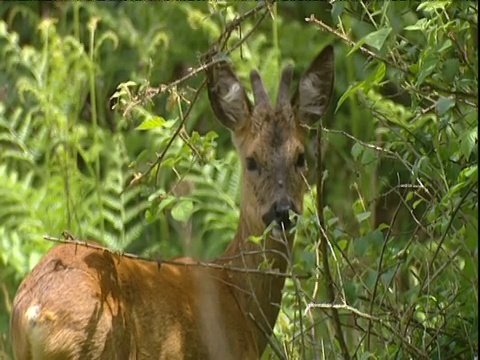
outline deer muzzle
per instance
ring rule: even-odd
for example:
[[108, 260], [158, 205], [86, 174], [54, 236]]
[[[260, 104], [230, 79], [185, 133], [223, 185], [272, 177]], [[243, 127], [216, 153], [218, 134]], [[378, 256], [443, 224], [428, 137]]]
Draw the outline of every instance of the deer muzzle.
[[288, 229], [293, 225], [293, 221], [290, 217], [290, 213], [293, 212], [298, 214], [298, 211], [292, 201], [286, 198], [283, 198], [278, 201], [274, 202], [267, 213], [263, 215], [262, 219], [267, 226], [271, 224], [274, 220], [281, 228]]

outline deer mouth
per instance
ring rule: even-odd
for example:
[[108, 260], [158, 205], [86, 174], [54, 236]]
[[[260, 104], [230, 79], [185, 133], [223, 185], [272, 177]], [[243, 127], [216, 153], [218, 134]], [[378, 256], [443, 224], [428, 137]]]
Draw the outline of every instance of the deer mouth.
[[275, 223], [275, 228], [278, 230], [289, 230], [295, 223], [296, 217], [299, 213], [295, 206], [292, 202], [288, 201], [280, 201], [273, 204], [267, 213], [263, 215], [262, 219], [266, 226], [268, 226], [273, 223]]

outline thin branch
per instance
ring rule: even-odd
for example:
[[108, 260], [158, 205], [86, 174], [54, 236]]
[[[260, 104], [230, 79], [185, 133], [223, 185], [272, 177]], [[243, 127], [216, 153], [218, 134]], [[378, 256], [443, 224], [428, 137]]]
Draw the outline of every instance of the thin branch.
[[268, 8], [248, 33], [246, 34], [229, 49], [224, 51], [222, 56], [217, 56], [219, 52], [224, 50], [231, 35], [231, 34], [242, 22], [256, 14], [267, 6], [268, 2], [265, 2], [236, 19], [231, 22], [225, 29], [209, 50], [205, 53], [208, 54], [201, 57], [205, 60], [208, 56], [209, 61], [202, 64], [191, 70], [185, 75], [167, 85], [162, 84], [158, 87], [149, 87], [145, 89], [141, 95], [135, 96], [131, 103], [126, 108], [123, 113], [124, 117], [136, 106], [144, 103], [153, 99], [153, 98], [171, 90], [182, 83], [217, 64], [225, 61], [224, 56], [227, 56], [243, 44], [258, 28], [261, 23], [269, 12]]
[[174, 139], [180, 134], [192, 110], [198, 99], [200, 94], [206, 83], [206, 80], [203, 80], [200, 86], [195, 92], [194, 97], [190, 103], [188, 108], [175, 132], [171, 137], [160, 155], [157, 159], [154, 164], [151, 165], [149, 169], [151, 171], [158, 164], [155, 177], [155, 182], [157, 182], [160, 169], [160, 165], [169, 148], [170, 148], [173, 143]]
[[306, 308], [305, 310], [305, 314], [306, 314], [311, 311], [311, 309], [319, 308], [320, 309], [329, 309], [346, 310], [360, 317], [370, 320], [378, 322], [382, 322], [385, 321], [380, 318], [363, 312], [349, 305], [345, 304], [341, 304], [319, 303], [309, 303]]
[[[322, 124], [321, 121], [317, 129], [317, 172], [316, 176], [317, 198], [317, 212], [319, 225], [320, 229], [324, 229], [323, 198], [323, 170], [322, 147]], [[325, 276], [325, 280], [327, 293], [330, 302], [335, 303], [335, 290], [334, 281], [331, 274], [329, 266], [329, 253], [328, 240], [323, 231], [320, 231], [320, 249], [322, 257], [322, 263]], [[335, 330], [335, 335], [338, 341], [343, 358], [348, 360], [351, 359], [345, 339], [342, 332], [342, 327], [337, 309], [335, 308], [331, 308], [333, 323]]]
[[108, 248], [95, 243], [77, 239], [70, 234], [64, 231], [64, 239], [57, 238], [49, 235], [43, 236], [43, 239], [57, 243], [74, 245], [106, 252], [118, 257], [123, 258], [121, 257], [153, 263], [156, 263], [159, 268], [164, 264], [167, 265], [187, 267], [201, 267], [220, 270], [251, 274], [275, 276], [277, 277], [306, 279], [310, 278], [310, 274], [303, 274], [283, 273], [271, 270], [263, 269], [264, 270], [234, 267], [208, 262], [197, 261], [193, 260], [187, 263], [185, 262], [173, 260], [157, 260], [133, 254], [120, 252], [108, 249]]
[[385, 320], [380, 318], [363, 312], [353, 307], [346, 304], [312, 303], [307, 306], [306, 312], [310, 311], [311, 309], [316, 308], [335, 311], [340, 310], [346, 310], [360, 317], [373, 321], [377, 322], [386, 328], [394, 334], [395, 334], [396, 338], [401, 341], [402, 345], [404, 345], [413, 353], [419, 358], [424, 359], [428, 359], [430, 358], [419, 349], [415, 347], [407, 341], [405, 337], [401, 334]]
[[[264, 3], [255, 8], [234, 20], [229, 24], [212, 47], [202, 58], [208, 60], [207, 62], [190, 71], [189, 73], [167, 85], [162, 85], [156, 88], [147, 88], [141, 96], [137, 96], [126, 108], [123, 113], [124, 117], [132, 108], [172, 89], [192, 77], [202, 72], [219, 63], [225, 61], [223, 57], [219, 57], [217, 47], [223, 50], [226, 46], [232, 32], [236, 28], [244, 21], [264, 8], [266, 3]], [[171, 137], [163, 150], [145, 172], [136, 175], [122, 192], [122, 193], [130, 187], [139, 183], [157, 166], [157, 170], [155, 178], [157, 179], [161, 164], [167, 152], [183, 128], [201, 92], [206, 83], [205, 79], [200, 86], [195, 92], [194, 97], [190, 103], [187, 110], [175, 132]], [[256, 30], [269, 12], [268, 8], [248, 33], [244, 36], [228, 50], [224, 52], [224, 55], [228, 55], [244, 43]]]
[[269, 334], [258, 322], [253, 316], [250, 312], [248, 315], [251, 320], [255, 325], [256, 327], [263, 335], [267, 340], [267, 343], [270, 345], [271, 349], [279, 359], [283, 360], [287, 360], [281, 349], [279, 349], [278, 344], [274, 342]]
[[[437, 248], [433, 256], [429, 265], [429, 274], [433, 269], [433, 264], [438, 255], [441, 248], [442, 248], [443, 244], [456, 216], [467, 197], [470, 193], [477, 185], [479, 181], [474, 181], [467, 190], [460, 200], [457, 205], [452, 212], [451, 216], [447, 225], [438, 243]], [[420, 292], [424, 285], [423, 283], [420, 287]]]
[[[376, 300], [378, 288], [382, 271], [383, 264], [383, 260], [385, 256], [385, 253], [387, 246], [392, 230], [393, 225], [396, 220], [401, 207], [401, 203], [399, 203], [395, 210], [391, 223], [391, 226], [389, 227], [382, 246], [378, 263], [374, 285], [372, 293], [369, 311], [372, 314], [374, 310], [374, 305]], [[367, 328], [367, 349], [371, 350], [370, 349], [370, 345], [371, 345], [370, 341], [371, 339], [370, 335], [372, 330], [372, 324], [369, 320]]]
[[[326, 24], [322, 20], [317, 19], [312, 13], [309, 18], [305, 18], [305, 22], [313, 23], [317, 25], [321, 28], [331, 33], [345, 42], [349, 45], [353, 47], [357, 46], [357, 43], [344, 34]], [[372, 51], [368, 49], [363, 46], [359, 46], [358, 49], [365, 54], [382, 62], [400, 71], [409, 76], [415, 77], [415, 74], [411, 70], [406, 67], [403, 67], [393, 62], [388, 59], [382, 57]], [[478, 95], [460, 91], [453, 91], [442, 87], [436, 84], [434, 84], [427, 79], [423, 82], [427, 85], [432, 89], [444, 94], [458, 96], [456, 97], [477, 101], [477, 96]]]
[[198, 98], [201, 91], [206, 83], [205, 79], [196, 91], [192, 100], [185, 114], [181, 120], [179, 125], [160, 154], [158, 154], [156, 160], [150, 164], [147, 170], [140, 174], [135, 176], [132, 180], [122, 192], [122, 193], [132, 186], [140, 183], [157, 165], [157, 171], [155, 177], [157, 180], [158, 176], [161, 162], [162, 162], [167, 152], [172, 145], [174, 141], [180, 133], [184, 126]]
[[459, 42], [457, 34], [453, 33], [454, 32], [450, 32], [446, 35], [453, 41], [457, 48], [457, 50], [460, 54], [463, 61], [465, 63], [472, 73], [477, 81], [478, 81], [478, 75], [477, 71], [473, 65], [469, 62], [468, 55], [465, 49]]

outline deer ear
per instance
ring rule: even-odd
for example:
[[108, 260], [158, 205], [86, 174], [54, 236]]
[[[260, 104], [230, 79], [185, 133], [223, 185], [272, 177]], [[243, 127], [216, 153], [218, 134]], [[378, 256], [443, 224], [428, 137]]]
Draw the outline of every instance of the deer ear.
[[307, 70], [302, 76], [299, 82], [298, 88], [292, 100], [292, 105], [295, 110], [298, 121], [311, 125], [323, 115], [331, 99], [333, 90], [334, 78], [334, 55], [332, 46], [328, 46], [315, 58]]
[[207, 70], [207, 83], [209, 100], [213, 111], [222, 124], [233, 131], [243, 126], [248, 119], [251, 112], [252, 106], [247, 96], [243, 86], [231, 69], [226, 63], [222, 63]]

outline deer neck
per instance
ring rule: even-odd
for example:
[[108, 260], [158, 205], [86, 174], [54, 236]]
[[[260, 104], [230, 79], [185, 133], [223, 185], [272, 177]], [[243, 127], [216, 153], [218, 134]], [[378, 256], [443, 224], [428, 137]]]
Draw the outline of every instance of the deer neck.
[[[246, 272], [232, 271], [227, 273], [228, 279], [225, 280], [231, 284], [236, 297], [244, 313], [253, 320], [251, 324], [256, 335], [258, 349], [262, 353], [267, 344], [268, 338], [272, 333], [280, 308], [283, 287], [285, 282], [285, 276], [275, 276], [273, 272], [285, 273], [290, 258], [293, 235], [276, 237], [271, 234], [264, 236], [259, 242], [250, 240], [251, 236], [260, 237], [266, 229], [264, 225], [256, 227], [252, 224], [258, 223], [258, 219], [251, 221], [241, 212], [239, 225], [234, 239], [230, 244], [223, 255], [218, 261], [227, 267], [246, 269]], [[262, 269], [268, 274], [262, 273]]]

